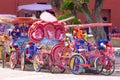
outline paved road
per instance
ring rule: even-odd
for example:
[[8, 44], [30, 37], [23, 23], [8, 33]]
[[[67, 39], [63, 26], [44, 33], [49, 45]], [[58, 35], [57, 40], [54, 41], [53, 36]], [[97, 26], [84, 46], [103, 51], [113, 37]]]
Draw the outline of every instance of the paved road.
[[26, 65], [26, 71], [21, 71], [20, 68], [15, 68], [15, 70], [10, 69], [8, 65], [3, 69], [2, 67], [1, 69], [1, 62], [0, 65], [0, 80], [120, 80], [120, 62], [119, 64], [120, 57], [117, 57], [116, 60], [117, 64], [116, 67], [118, 71], [119, 69], [119, 71], [117, 74], [116, 72], [110, 76], [97, 75], [89, 74], [79, 75], [75, 75], [69, 72], [63, 73], [59, 74], [61, 73], [54, 74], [56, 73], [52, 74], [48, 71], [43, 71], [42, 69], [42, 72], [35, 72], [32, 67], [31, 65]]
[[4, 69], [0, 67], [0, 80], [120, 80], [120, 76], [119, 74], [115, 74], [115, 72], [113, 75], [109, 76], [98, 75], [88, 74], [80, 75], [76, 75], [69, 73], [65, 72], [67, 73], [60, 73], [62, 74], [58, 73], [57, 74], [53, 73], [55, 74], [49, 73], [49, 71], [36, 72], [31, 69], [30, 68], [25, 71], [21, 71], [20, 68], [15, 68], [17, 69], [13, 70], [9, 68], [4, 68]]

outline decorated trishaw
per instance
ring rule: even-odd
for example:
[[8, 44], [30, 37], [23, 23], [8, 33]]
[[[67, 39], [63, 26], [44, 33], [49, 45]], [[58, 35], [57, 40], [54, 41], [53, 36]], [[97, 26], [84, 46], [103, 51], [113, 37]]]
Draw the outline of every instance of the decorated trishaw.
[[16, 17], [12, 18], [14, 17], [10, 18], [12, 17], [0, 16], [0, 60], [2, 60], [2, 66], [4, 69], [4, 66], [7, 60], [8, 62], [9, 60], [9, 54], [10, 56], [9, 52], [9, 48], [11, 41], [10, 37], [10, 33], [11, 29], [13, 26], [11, 23], [11, 21]]
[[[41, 20], [41, 21], [36, 22], [29, 28], [28, 35], [29, 39], [32, 41], [27, 48], [24, 55], [25, 56], [23, 60], [28, 59], [30, 59], [30, 56], [31, 56], [31, 60], [32, 60], [35, 71], [40, 71], [41, 68], [46, 66], [47, 65], [51, 72], [56, 72], [56, 70], [60, 72], [64, 72], [70, 66], [71, 71], [75, 74], [79, 74], [88, 70], [90, 71], [90, 70], [96, 73], [102, 73], [105, 75], [109, 75], [113, 73], [115, 69], [115, 60], [110, 58], [110, 53], [113, 57], [114, 56], [112, 47], [113, 46], [109, 45], [109, 41], [108, 41], [104, 43], [104, 39], [103, 42], [100, 43], [100, 46], [106, 46], [104, 50], [96, 48], [98, 47], [98, 43], [95, 44], [88, 42], [84, 39], [82, 37], [83, 34], [81, 29], [87, 28], [90, 27], [98, 27], [108, 25], [106, 26], [111, 26], [111, 23], [96, 23], [77, 25], [67, 25], [65, 24], [65, 20], [59, 21], [54, 17], [49, 14], [47, 14], [48, 17], [49, 15], [49, 20], [46, 16], [46, 13], [44, 13], [40, 16]], [[69, 28], [76, 28], [79, 30], [75, 33], [77, 33], [77, 36], [73, 35], [75, 34], [69, 34], [67, 35], [65, 34], [70, 32], [67, 32]], [[71, 41], [67, 41], [66, 38], [69, 38], [70, 36]], [[29, 57], [27, 57], [28, 55]], [[33, 47], [35, 48], [32, 48]]]
[[25, 46], [27, 43], [28, 42], [29, 42], [28, 36], [27, 32], [28, 34], [28, 30], [32, 23], [36, 21], [38, 19], [33, 19], [29, 17], [17, 17], [16, 19], [12, 20], [12, 24], [14, 24], [14, 27], [10, 33], [11, 38], [12, 42], [10, 48], [11, 48], [10, 55], [10, 66], [13, 70], [15, 68], [17, 64], [21, 64], [21, 68], [23, 71], [24, 67], [22, 66], [23, 64], [23, 59], [22, 61], [23, 54], [25, 50]]
[[[72, 72], [72, 73], [76, 74], [80, 74], [84, 72], [88, 72], [88, 71], [96, 74], [100, 73], [104, 75], [110, 75], [114, 72], [115, 68], [114, 50], [112, 47], [112, 45], [110, 41], [106, 39], [102, 39], [95, 43], [92, 43], [88, 41], [86, 41], [85, 34], [82, 33], [81, 29], [85, 29], [83, 28], [98, 26], [96, 27], [105, 26], [103, 25], [111, 26], [111, 24], [109, 23], [94, 23], [90, 24], [84, 24], [77, 26], [79, 25], [74, 25], [75, 29], [75, 36], [73, 32], [73, 35], [74, 39], [73, 39], [70, 41], [74, 41], [75, 48], [75, 52], [74, 50], [73, 55], [70, 60], [70, 68]], [[72, 25], [67, 25], [66, 28], [74, 27]], [[76, 33], [77, 31], [77, 35]]]
[[[40, 20], [34, 20], [30, 18], [24, 17], [19, 17], [13, 20], [12, 19], [12, 24], [14, 24], [10, 31], [8, 30], [4, 30], [5, 25], [0, 27], [1, 34], [0, 39], [4, 39], [5, 40], [0, 40], [1, 44], [0, 45], [0, 53], [1, 51], [0, 57], [2, 61], [4, 67], [4, 62], [6, 57], [2, 57], [7, 55], [5, 54], [9, 52], [10, 58], [10, 66], [13, 70], [14, 69], [16, 65], [20, 63], [21, 65], [21, 69], [24, 70], [26, 61], [30, 61], [33, 65], [34, 70], [39, 72], [42, 68], [49, 69], [51, 73], [58, 72], [63, 72], [67, 69], [71, 70], [73, 74], [80, 74], [85, 72], [90, 71], [94, 73], [101, 73], [105, 75], [109, 75], [113, 73], [115, 69], [115, 61], [113, 57], [114, 57], [114, 51], [110, 42], [111, 41], [105, 40], [101, 40], [95, 43], [94, 43], [87, 41], [87, 35], [84, 29], [90, 27], [110, 26], [113, 24], [109, 23], [92, 23], [88, 24], [72, 25], [68, 25], [64, 22], [71, 19], [72, 18], [70, 18], [63, 20], [58, 21], [55, 17], [50, 14], [46, 12], [45, 12], [40, 15]], [[69, 30], [71, 28], [73, 29], [73, 33], [70, 33]], [[7, 34], [8, 35], [3, 35], [3, 33]], [[6, 31], [7, 31], [9, 32], [5, 32]]]
[[60, 45], [60, 42], [61, 44], [64, 38], [64, 27], [62, 23], [54, 22], [54, 23], [46, 21], [40, 20], [42, 21], [38, 21], [34, 23], [33, 24], [29, 29], [28, 34], [29, 39], [31, 40], [26, 47], [25, 53], [24, 57], [25, 55], [25, 59], [23, 60], [28, 60], [32, 62], [33, 64], [34, 70], [36, 71], [40, 71], [41, 68], [48, 67], [48, 69], [52, 69], [50, 67], [50, 63], [54, 61], [50, 60], [52, 59], [51, 52], [52, 54], [52, 50], [55, 45]]

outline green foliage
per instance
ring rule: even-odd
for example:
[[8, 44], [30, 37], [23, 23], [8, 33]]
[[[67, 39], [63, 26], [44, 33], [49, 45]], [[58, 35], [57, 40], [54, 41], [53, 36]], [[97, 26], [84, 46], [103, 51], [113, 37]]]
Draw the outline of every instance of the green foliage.
[[69, 20], [70, 24], [81, 24], [81, 22], [76, 18], [72, 19], [70, 22]]
[[89, 3], [90, 1], [91, 0], [86, 0], [86, 3]]
[[91, 1], [89, 0], [77, 0], [81, 3], [79, 4], [88, 3]]
[[74, 7], [74, 2], [73, 4], [72, 0], [64, 0], [62, 6], [61, 4], [61, 9], [64, 10], [72, 10]]
[[78, 6], [77, 9], [78, 12], [83, 13], [82, 8]]
[[[73, 10], [75, 6], [76, 6], [74, 2], [71, 1], [73, 0], [64, 0], [62, 6], [61, 4], [61, 9], [64, 10]], [[90, 0], [76, 0], [81, 4], [86, 3], [86, 4], [90, 2]], [[77, 6], [77, 11], [82, 13], [82, 8], [79, 6]]]
[[63, 14], [65, 15], [60, 15], [58, 18], [58, 20], [60, 20], [68, 18], [74, 16], [73, 14]]
[[[65, 19], [71, 17], [75, 15], [72, 14], [66, 14], [59, 16], [58, 19], [59, 20]], [[76, 18], [73, 19], [67, 22], [69, 24], [81, 24], [81, 22]]]

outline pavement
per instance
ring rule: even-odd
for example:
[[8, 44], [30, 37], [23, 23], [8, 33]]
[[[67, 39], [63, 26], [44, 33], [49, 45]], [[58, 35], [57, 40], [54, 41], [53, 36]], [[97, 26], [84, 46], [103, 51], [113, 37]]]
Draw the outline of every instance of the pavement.
[[75, 75], [70, 72], [71, 71], [67, 71], [64, 73], [55, 73], [53, 74], [49, 72], [49, 70], [42, 69], [40, 72], [35, 72], [33, 69], [33, 68], [32, 64], [26, 64], [25, 68], [26, 67], [25, 71], [22, 71], [19, 66], [19, 64], [14, 70], [10, 69], [9, 65], [6, 65], [5, 68], [1, 68], [1, 63], [0, 65], [0, 80], [107, 80], [105, 79], [110, 80], [120, 80], [120, 74], [113, 73], [113, 74], [109, 76], [99, 75], [101, 74], [97, 75], [90, 73], [88, 73], [84, 74], [86, 73], [79, 75]]
[[[43, 70], [40, 72], [35, 72], [33, 68], [32, 64], [28, 64], [24, 67], [26, 68], [25, 71], [20, 70], [20, 65], [17, 66], [17, 68], [15, 68], [15, 70], [10, 69], [9, 63], [6, 64], [4, 70], [1, 66], [1, 62], [0, 65], [0, 80], [27, 80], [27, 79], [31, 80], [35, 79], [33, 80], [37, 79], [36, 80], [40, 79], [43, 80], [49, 80], [47, 79], [52, 80], [106, 80], [104, 79], [111, 80], [120, 80], [120, 56], [116, 56], [115, 58], [116, 60], [115, 71], [112, 75], [108, 76], [100, 75], [95, 75], [91, 73], [84, 74], [82, 75], [78, 75], [80, 76], [72, 74], [70, 71], [67, 71], [64, 73], [51, 74], [48, 70]], [[120, 48], [118, 47], [114, 47], [115, 51], [119, 50]]]
[[8, 68], [4, 68], [4, 69], [0, 67], [0, 80], [120, 80], [120, 75], [114, 75], [108, 76], [100, 75], [88, 74], [76, 75], [69, 73], [58, 73], [52, 74], [48, 71], [43, 71], [43, 70], [39, 72], [31, 71], [22, 71], [18, 68], [14, 68], [16, 69], [14, 70]]
[[115, 52], [115, 58], [116, 62], [115, 67], [115, 73], [120, 74], [120, 47], [113, 47], [115, 51], [116, 53], [117, 51], [117, 55]]

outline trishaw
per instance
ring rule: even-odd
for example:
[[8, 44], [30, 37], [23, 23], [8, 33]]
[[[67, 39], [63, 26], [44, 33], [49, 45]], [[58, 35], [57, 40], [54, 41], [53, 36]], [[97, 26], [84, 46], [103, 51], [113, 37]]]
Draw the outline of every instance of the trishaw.
[[[115, 61], [113, 61], [109, 58], [105, 56], [105, 58], [100, 56], [104, 56], [102, 55], [101, 54], [100, 50], [97, 49], [95, 45], [93, 46], [95, 51], [93, 52], [87, 49], [92, 47], [88, 47], [89, 43], [87, 43], [87, 46], [88, 48], [78, 49], [79, 50], [75, 49], [74, 50], [75, 44], [71, 42], [69, 46], [67, 45], [66, 47], [65, 36], [65, 29], [68, 29], [72, 27], [81, 28], [79, 29], [84, 28], [93, 27], [98, 26], [96, 27], [105, 26], [111, 26], [111, 23], [93, 23], [89, 24], [75, 25], [67, 25], [63, 22], [66, 20], [60, 21], [56, 21], [58, 20], [54, 17], [49, 17], [49, 21], [46, 17], [44, 17], [45, 15], [41, 17], [41, 21], [35, 22], [30, 28], [28, 32], [28, 36], [31, 41], [36, 43], [38, 45], [42, 47], [38, 49], [41, 51], [34, 53], [34, 55], [32, 57], [34, 67], [35, 71], [39, 71], [41, 68], [41, 64], [42, 66], [46, 63], [44, 59], [47, 59], [45, 60], [49, 62], [47, 63], [51, 72], [55, 72], [55, 69], [56, 67], [59, 72], [64, 72], [69, 66], [70, 64], [70, 67], [71, 71], [75, 74], [80, 74], [81, 72], [85, 72], [86, 69], [93, 70], [97, 72], [95, 73], [100, 73], [104, 71], [103, 69], [104, 69], [108, 70], [107, 69], [110, 70], [113, 69], [112, 71], [105, 75], [109, 75], [113, 73], [114, 72], [114, 65]], [[56, 39], [57, 41], [57, 43], [52, 45], [52, 46], [53, 47], [49, 48], [51, 43], [55, 41]], [[49, 56], [45, 57], [44, 58], [44, 53], [49, 54]], [[110, 65], [109, 69], [104, 68], [106, 67], [104, 66], [109, 66], [107, 65]], [[104, 63], [98, 62], [102, 60], [102, 61], [104, 60], [105, 61]], [[110, 64], [104, 64], [107, 63], [106, 61], [109, 61]], [[102, 66], [102, 67], [98, 69], [98, 66]], [[111, 49], [109, 50], [112, 50], [112, 46]], [[84, 44], [81, 45], [84, 46]], [[48, 40], [45, 39], [47, 38]], [[52, 38], [52, 42], [51, 41]], [[112, 53], [113, 55], [113, 52]], [[88, 54], [90, 55], [87, 55]], [[93, 68], [95, 69], [92, 69]]]
[[2, 60], [2, 65], [3, 69], [6, 62], [7, 61], [8, 61], [10, 53], [9, 55], [9, 46], [11, 42], [10, 36], [9, 32], [10, 32], [12, 26], [13, 26], [10, 21], [14, 19], [13, 18], [5, 17], [1, 16], [3, 17], [0, 17], [0, 60]]
[[[10, 60], [11, 66], [11, 68], [14, 68], [16, 64], [20, 61], [21, 63], [21, 69], [24, 70], [25, 68], [25, 63], [27, 59], [29, 61], [34, 64], [33, 65], [35, 71], [40, 71], [42, 67], [43, 68], [47, 67], [52, 73], [55, 72], [63, 72], [70, 67], [71, 71], [75, 74], [79, 74], [83, 72], [86, 72], [86, 70], [92, 70], [96, 72], [97, 73], [102, 73], [105, 75], [109, 75], [113, 73], [115, 68], [114, 65], [115, 65], [115, 61], [114, 59], [112, 60], [109, 54], [111, 54], [113, 57], [113, 50], [111, 45], [108, 45], [109, 42], [105, 43], [102, 42], [102, 43], [105, 47], [106, 45], [105, 50], [102, 50], [95, 47], [99, 47], [97, 45], [93, 45], [90, 43], [86, 41], [82, 42], [78, 40], [78, 44], [76, 44], [74, 43], [76, 36], [73, 36], [73, 34], [68, 36], [66, 34], [69, 28], [78, 28], [79, 30], [84, 28], [93, 27], [98, 26], [96, 27], [105, 26], [111, 26], [111, 23], [96, 23], [77, 25], [66, 25], [65, 22], [68, 19], [59, 21], [57, 19], [49, 14], [50, 15], [44, 15], [44, 13], [40, 16], [41, 20], [42, 21], [37, 21], [32, 24], [28, 30], [28, 38], [29, 40], [27, 42], [20, 37], [22, 40], [23, 44], [21, 45], [14, 45], [15, 41], [16, 43], [18, 39], [19, 40], [18, 36], [17, 36], [17, 40], [13, 41], [14, 52], [16, 53], [11, 54]], [[16, 32], [21, 32], [23, 31], [19, 30], [15, 32], [15, 35], [13, 33], [13, 36], [19, 35], [20, 34], [16, 34]], [[70, 37], [71, 39], [71, 41], [67, 42], [66, 40], [66, 36], [67, 38]], [[79, 31], [79, 38], [82, 34], [81, 31]], [[16, 56], [17, 53], [20, 53], [19, 59], [17, 54], [17, 56]], [[49, 16], [49, 19], [45, 17], [45, 16]], [[77, 45], [80, 43], [82, 45]], [[23, 49], [21, 48], [26, 47]], [[93, 52], [92, 50], [93, 48]]]
[[17, 64], [21, 64], [21, 69], [24, 70], [24, 65], [23, 67], [24, 63], [23, 65], [24, 61], [23, 63], [24, 60], [22, 60], [23, 54], [25, 49], [25, 45], [26, 45], [28, 41], [29, 43], [28, 35], [27, 34], [28, 30], [32, 23], [36, 21], [36, 20], [33, 19], [28, 17], [18, 17], [11, 22], [14, 24], [14, 28], [12, 30], [10, 34], [12, 37], [11, 51], [10, 54], [10, 66], [13, 70], [15, 68]]
[[57, 23], [56, 22], [54, 23], [43, 21], [39, 21], [34, 23], [33, 24], [29, 29], [28, 34], [29, 39], [33, 42], [28, 43], [28, 47], [26, 47], [25, 55], [24, 55], [26, 60], [28, 60], [33, 63], [34, 70], [36, 71], [40, 71], [41, 68], [46, 67], [50, 68], [50, 63], [48, 62], [51, 62], [51, 58], [50, 53], [52, 52], [52, 48], [57, 44], [61, 42], [62, 42], [62, 41], [64, 37], [64, 27]]
[[[71, 57], [70, 62], [70, 66], [72, 73], [77, 74], [79, 74], [86, 71], [90, 71], [94, 73], [98, 73], [96, 74], [100, 73], [104, 75], [110, 75], [114, 72], [115, 68], [114, 50], [113, 49], [111, 44], [110, 41], [106, 40], [100, 40], [96, 43], [92, 45], [88, 42], [83, 39], [79, 40], [77, 40], [75, 44], [76, 48], [75, 52], [72, 54], [75, 54]], [[81, 29], [87, 27], [87, 26], [91, 27], [98, 26], [96, 27], [105, 26], [103, 25], [111, 26], [111, 24], [105, 23], [96, 23], [92, 24], [84, 24], [77, 26], [79, 25], [73, 25]], [[70, 26], [68, 25], [65, 27], [72, 27], [70, 24]], [[80, 33], [79, 35], [81, 35]]]

